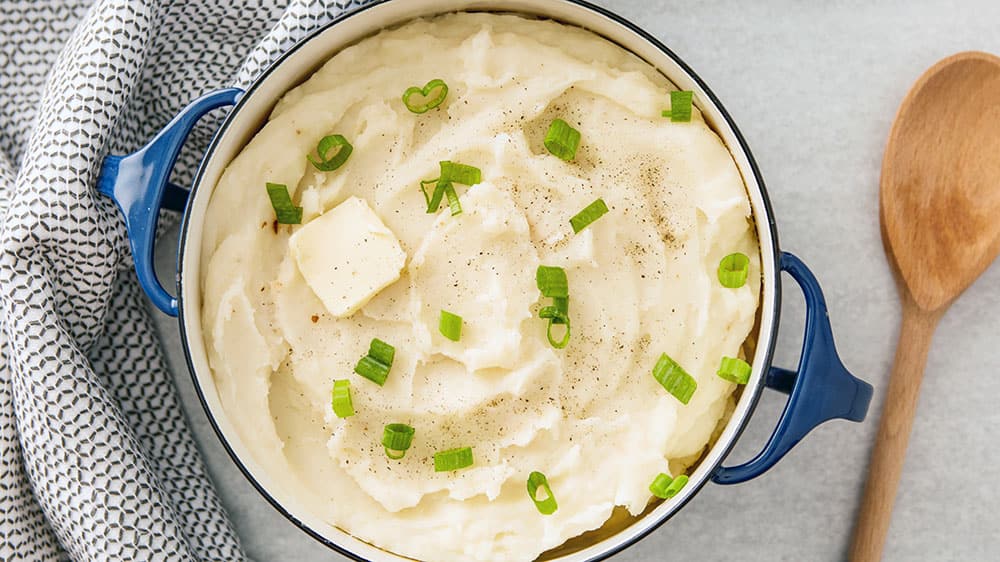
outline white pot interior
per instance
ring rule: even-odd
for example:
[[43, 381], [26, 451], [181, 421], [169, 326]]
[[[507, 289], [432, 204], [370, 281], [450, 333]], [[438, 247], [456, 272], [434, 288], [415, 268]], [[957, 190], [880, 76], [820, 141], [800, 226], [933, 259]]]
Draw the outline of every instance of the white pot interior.
[[596, 559], [630, 542], [681, 507], [707, 481], [742, 429], [759, 395], [772, 350], [777, 301], [778, 265], [776, 261], [776, 241], [772, 234], [769, 213], [759, 179], [735, 129], [701, 84], [668, 54], [626, 26], [590, 8], [565, 0], [394, 0], [366, 9], [326, 29], [293, 51], [252, 88], [234, 111], [206, 158], [193, 191], [184, 227], [178, 289], [181, 296], [181, 319], [190, 365], [206, 406], [223, 439], [248, 475], [286, 514], [314, 534], [358, 557], [370, 560], [406, 560], [365, 543], [315, 517], [270, 478], [252, 458], [222, 408], [207, 359], [201, 323], [200, 269], [202, 225], [213, 187], [227, 165], [257, 131], [280, 96], [307, 77], [336, 52], [380, 30], [419, 17], [457, 11], [502, 11], [549, 18], [588, 29], [620, 44], [654, 66], [681, 89], [692, 90], [705, 119], [728, 147], [746, 183], [761, 249], [763, 279], [757, 343], [752, 376], [720, 438], [691, 475], [691, 481], [678, 496], [664, 502], [629, 527], [586, 548], [555, 559], [565, 562]]

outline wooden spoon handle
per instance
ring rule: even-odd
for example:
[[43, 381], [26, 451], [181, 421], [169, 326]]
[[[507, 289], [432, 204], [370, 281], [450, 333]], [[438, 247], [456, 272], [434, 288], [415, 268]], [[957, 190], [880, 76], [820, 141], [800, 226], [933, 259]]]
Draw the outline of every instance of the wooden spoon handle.
[[884, 401], [884, 406], [877, 438], [871, 457], [867, 483], [851, 551], [851, 562], [875, 562], [880, 560], [891, 517], [896, 491], [902, 470], [926, 361], [933, 334], [940, 314], [921, 310], [908, 299], [904, 299], [903, 318], [894, 363]]

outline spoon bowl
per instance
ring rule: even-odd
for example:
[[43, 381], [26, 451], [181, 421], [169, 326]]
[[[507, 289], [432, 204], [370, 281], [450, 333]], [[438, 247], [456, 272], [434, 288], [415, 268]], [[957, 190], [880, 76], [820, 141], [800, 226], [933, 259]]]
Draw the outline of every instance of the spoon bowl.
[[883, 162], [880, 193], [881, 220], [886, 249], [910, 295], [921, 309], [931, 311], [939, 309], [956, 298], [987, 268], [1000, 250], [1000, 132], [1000, 58], [986, 53], [966, 52], [944, 59], [926, 72], [913, 87], [900, 108], [890, 135]]

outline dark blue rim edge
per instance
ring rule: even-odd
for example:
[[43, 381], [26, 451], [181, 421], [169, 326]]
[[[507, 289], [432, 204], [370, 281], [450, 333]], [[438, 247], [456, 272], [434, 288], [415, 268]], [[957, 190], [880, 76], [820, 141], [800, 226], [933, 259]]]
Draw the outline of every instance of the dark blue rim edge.
[[[696, 72], [673, 51], [656, 38], [620, 15], [584, 0], [563, 0], [601, 15], [628, 29], [667, 55], [699, 85], [730, 127], [748, 161], [760, 191], [773, 244], [773, 257], [776, 277], [774, 289], [775, 311], [768, 347], [765, 351], [765, 368], [770, 368], [780, 319], [781, 291], [780, 248], [773, 210], [761, 172], [743, 135], [720, 100]], [[213, 429], [227, 453], [244, 476], [272, 507], [309, 536], [347, 558], [360, 562], [370, 561], [338, 545], [319, 534], [288, 511], [256, 480], [230, 446], [218, 425], [207, 403], [199, 383], [187, 343], [188, 337], [185, 326], [182, 285], [183, 259], [187, 243], [188, 215], [185, 211], [182, 217], [178, 250], [176, 282], [180, 330], [187, 366], [200, 402]], [[233, 118], [264, 80], [290, 56], [296, 52], [305, 44], [334, 25], [377, 6], [396, 0], [379, 0], [341, 15], [304, 37], [283, 53], [258, 76], [246, 90], [245, 94], [226, 116], [206, 150], [192, 183], [192, 199], [202, 179], [205, 169], [205, 163], [232, 122]], [[711, 478], [701, 481], [681, 504], [639, 533], [608, 551], [588, 559], [587, 562], [596, 562], [610, 558], [641, 540], [657, 529], [685, 506]], [[720, 466], [740, 438], [755, 410], [764, 386], [763, 377], [753, 394], [746, 418], [741, 422], [732, 439], [709, 472], [709, 476]], [[755, 215], [753, 219], [759, 223], [761, 218]]]

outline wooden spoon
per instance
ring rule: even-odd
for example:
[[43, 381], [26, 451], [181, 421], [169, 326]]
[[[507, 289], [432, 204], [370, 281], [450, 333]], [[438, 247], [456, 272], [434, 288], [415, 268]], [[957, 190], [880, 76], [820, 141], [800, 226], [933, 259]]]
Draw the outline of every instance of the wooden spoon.
[[880, 208], [883, 243], [900, 288], [903, 319], [875, 448], [872, 453], [868, 480], [851, 551], [852, 562], [872, 562], [880, 560], [903, 464], [928, 351], [938, 320], [953, 301], [989, 266], [1000, 250], [1000, 57], [978, 52], [963, 52], [940, 61], [919, 79], [903, 101], [890, 134], [882, 166]]

